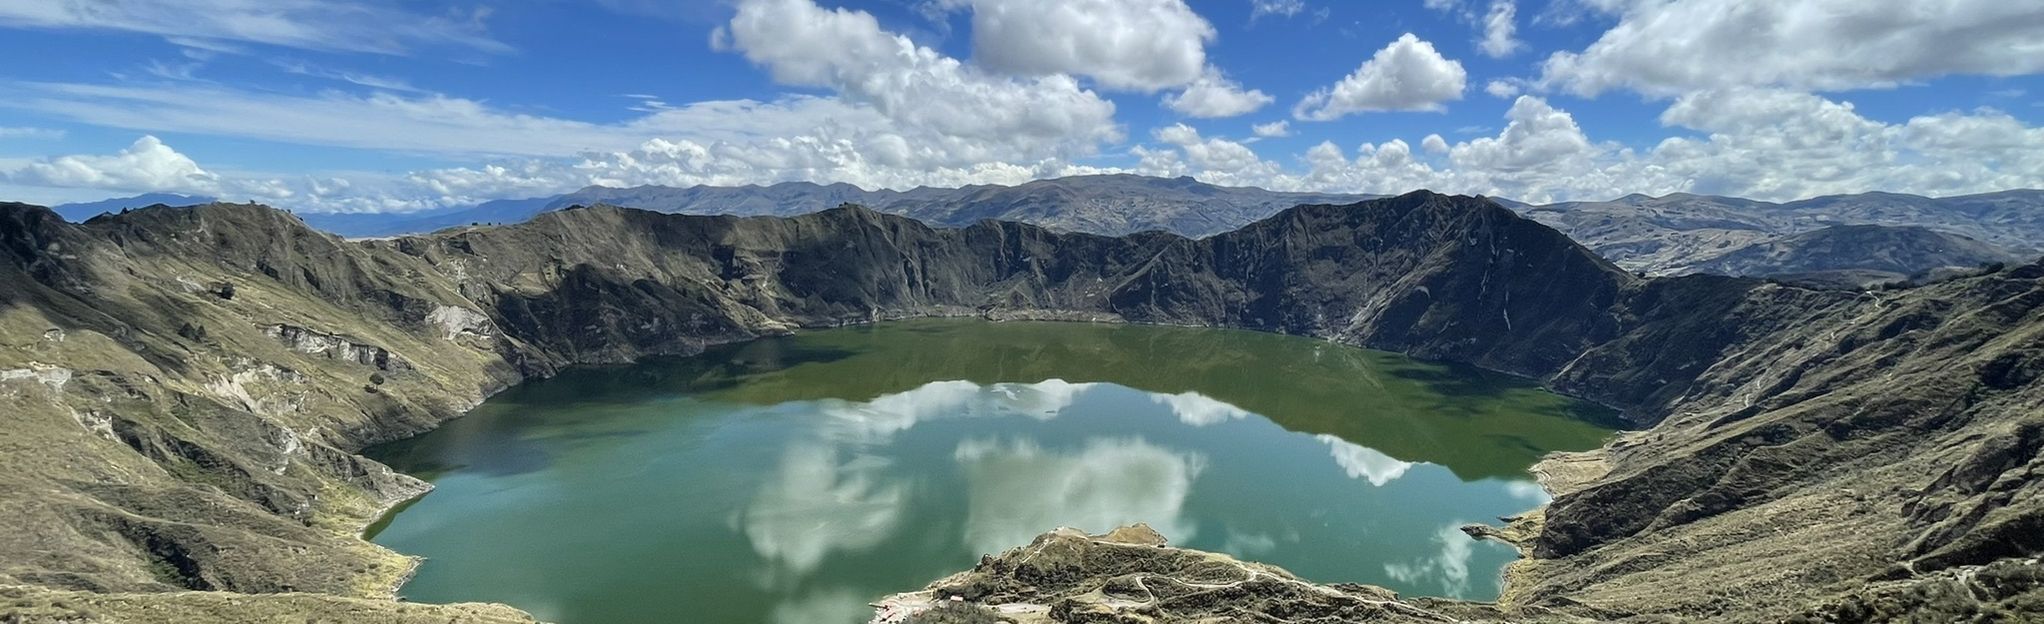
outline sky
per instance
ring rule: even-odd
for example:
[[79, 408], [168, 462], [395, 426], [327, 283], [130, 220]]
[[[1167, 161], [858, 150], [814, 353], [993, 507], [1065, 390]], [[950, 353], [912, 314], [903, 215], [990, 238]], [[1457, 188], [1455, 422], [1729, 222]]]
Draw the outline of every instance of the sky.
[[2044, 0], [468, 0], [0, 0], [0, 181], [0, 200], [57, 203], [147, 192], [185, 192], [315, 212], [408, 212], [567, 192], [589, 185], [724, 185], [804, 181], [902, 189], [1123, 172], [1288, 190], [1400, 194], [1417, 188], [1547, 202], [1686, 192], [1776, 200], [1881, 190], [1941, 196], [2044, 185]]

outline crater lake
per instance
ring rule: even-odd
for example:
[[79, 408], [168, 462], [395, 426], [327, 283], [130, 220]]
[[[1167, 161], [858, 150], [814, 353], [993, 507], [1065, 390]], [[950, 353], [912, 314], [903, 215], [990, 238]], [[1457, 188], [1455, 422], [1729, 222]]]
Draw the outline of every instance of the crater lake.
[[1506, 375], [1303, 338], [1234, 330], [1115, 325], [934, 319], [801, 332], [626, 367], [581, 369], [507, 390], [437, 431], [369, 450], [368, 455], [436, 486], [369, 529], [373, 542], [425, 559], [400, 594], [415, 602], [503, 602], [552, 622], [855, 623], [871, 617], [870, 600], [915, 588], [1063, 525], [1098, 533], [1143, 521], [1177, 544], [1284, 567], [1310, 581], [1370, 583], [1411, 595], [1493, 600], [1512, 548], [1461, 534], [1458, 527], [1524, 512], [1547, 501], [1527, 471], [1545, 452], [1594, 449], [1611, 434], [1612, 413]]

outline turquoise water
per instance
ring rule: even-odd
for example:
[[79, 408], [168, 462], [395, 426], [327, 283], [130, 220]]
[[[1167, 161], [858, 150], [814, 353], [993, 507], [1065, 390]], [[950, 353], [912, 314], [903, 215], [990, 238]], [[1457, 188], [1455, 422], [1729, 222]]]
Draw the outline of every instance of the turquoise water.
[[872, 599], [918, 587], [1061, 525], [1097, 531], [1147, 521], [1175, 543], [1275, 564], [1315, 581], [1376, 583], [1408, 594], [1493, 599], [1510, 548], [1464, 537], [1456, 527], [1523, 511], [1545, 501], [1525, 471], [1543, 452], [1594, 448], [1607, 436], [1606, 413], [1508, 377], [1291, 337], [1213, 329], [933, 320], [814, 332], [717, 349], [700, 356], [623, 368], [584, 370], [512, 389], [432, 434], [371, 450], [370, 455], [438, 486], [375, 529], [374, 542], [428, 559], [402, 593], [415, 602], [505, 602], [555, 622], [864, 622]]

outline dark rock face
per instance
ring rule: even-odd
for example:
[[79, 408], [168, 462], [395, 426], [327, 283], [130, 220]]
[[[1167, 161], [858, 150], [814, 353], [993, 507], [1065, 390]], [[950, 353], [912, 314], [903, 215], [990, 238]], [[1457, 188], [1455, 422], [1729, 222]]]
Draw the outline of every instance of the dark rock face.
[[101, 591], [188, 589], [385, 596], [409, 567], [403, 559], [356, 539], [352, 531], [424, 486], [350, 452], [427, 429], [508, 385], [570, 365], [621, 362], [806, 328], [928, 315], [1074, 319], [1237, 327], [1304, 335], [1511, 371], [1619, 408], [1648, 431], [1626, 436], [1590, 463], [1606, 467], [1563, 489], [1524, 545], [1534, 558], [1515, 576], [1503, 606], [1510, 613], [1780, 619], [1867, 581], [2036, 554], [2039, 548], [2038, 344], [2044, 344], [2044, 267], [2027, 266], [1905, 290], [1864, 293], [1814, 290], [1725, 277], [1637, 278], [1543, 226], [1482, 199], [1420, 193], [1344, 206], [1306, 205], [1204, 240], [1150, 232], [1114, 238], [991, 221], [949, 230], [852, 206], [791, 218], [692, 217], [604, 207], [551, 211], [525, 224], [383, 241], [344, 242], [270, 208], [218, 204], [186, 209], [150, 208], [69, 225], [43, 208], [0, 205], [0, 413], [21, 414], [16, 452], [0, 457], [0, 510], [36, 529], [0, 537], [0, 583]]

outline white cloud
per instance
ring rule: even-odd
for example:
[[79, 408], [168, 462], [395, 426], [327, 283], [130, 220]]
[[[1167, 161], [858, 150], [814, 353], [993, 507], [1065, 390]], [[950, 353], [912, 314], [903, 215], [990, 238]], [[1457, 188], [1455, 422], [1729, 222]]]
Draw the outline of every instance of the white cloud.
[[2044, 186], [2044, 128], [2029, 126], [2004, 112], [1988, 109], [1916, 117], [1901, 123], [1886, 123], [1861, 116], [1850, 104], [1804, 93], [1763, 90], [1699, 92], [1676, 100], [1660, 117], [1664, 125], [1701, 136], [1673, 136], [1643, 151], [1589, 137], [1569, 114], [1534, 96], [1517, 97], [1499, 134], [1453, 143], [1429, 136], [1420, 147], [1433, 154], [1445, 150], [1445, 160], [1431, 163], [1415, 159], [1412, 146], [1399, 138], [1360, 146], [1352, 159], [1332, 142], [1322, 142], [1304, 154], [1305, 172], [1292, 172], [1268, 162], [1214, 156], [1230, 153], [1224, 140], [1200, 139], [1188, 128], [1171, 132], [1173, 149], [1138, 149], [1138, 171], [1160, 175], [1189, 175], [1212, 181], [1289, 190], [1374, 193], [1399, 193], [1417, 189], [1508, 197], [1525, 201], [1600, 200], [1636, 192], [1659, 195], [1679, 191], [1781, 201], [1831, 194], [1882, 190], [1938, 196]]
[[1524, 43], [1515, 38], [1516, 26], [1516, 6], [1513, 0], [1494, 0], [1483, 19], [1483, 35], [1478, 44], [1479, 50], [1489, 57], [1502, 58], [1513, 54], [1524, 47]]
[[1265, 161], [1245, 144], [1220, 138], [1203, 138], [1196, 129], [1181, 123], [1157, 129], [1153, 134], [1156, 139], [1168, 145], [1171, 149], [1154, 150], [1140, 146], [1132, 151], [1141, 160], [1135, 170], [1143, 174], [1167, 177], [1186, 176], [1198, 171], [1204, 181], [1225, 186], [1253, 185], [1279, 175], [1281, 170], [1275, 163]]
[[860, 11], [823, 9], [809, 0], [746, 0], [727, 28], [730, 47], [769, 70], [778, 81], [793, 85], [831, 87], [849, 101], [870, 106], [899, 125], [954, 140], [1007, 141], [1039, 149], [1089, 148], [1098, 141], [1118, 139], [1120, 131], [1113, 121], [1114, 105], [1080, 86], [1069, 76], [1055, 73], [1025, 80], [994, 76], [880, 28], [874, 16]]
[[1582, 168], [1584, 160], [1598, 153], [1598, 147], [1593, 145], [1568, 113], [1554, 108], [1541, 98], [1520, 96], [1505, 116], [1509, 123], [1497, 137], [1482, 137], [1450, 148], [1450, 161], [1460, 168], [1486, 172], [1501, 178], [1537, 178], [1543, 174]]
[[1261, 138], [1271, 138], [1286, 137], [1292, 134], [1287, 120], [1279, 120], [1271, 122], [1252, 125], [1252, 131], [1255, 136]]
[[[408, 172], [328, 172], [307, 176], [204, 167], [151, 137], [115, 154], [74, 154], [0, 162], [0, 179], [17, 188], [181, 191], [266, 201], [301, 210], [403, 211], [564, 192], [592, 184], [731, 185], [801, 180], [890, 188], [1019, 182], [1042, 177], [1124, 171], [1290, 190], [1395, 193], [1420, 188], [1546, 201], [1682, 191], [1780, 199], [1876, 190], [1942, 195], [2044, 185], [2044, 131], [2007, 112], [1991, 109], [1941, 111], [1906, 119], [1869, 119], [1847, 101], [1789, 89], [1737, 87], [1674, 91], [1660, 119], [1669, 138], [1630, 146], [1590, 137], [1568, 112], [1521, 93], [1528, 83], [1507, 77], [1487, 81], [1486, 93], [1513, 101], [1502, 131], [1478, 127], [1429, 135], [1424, 128], [1340, 144], [1325, 141], [1301, 154], [1277, 154], [1258, 139], [1292, 134], [1284, 120], [1252, 125], [1253, 138], [1211, 137], [1184, 123], [1157, 128], [1125, 168], [1082, 164], [1124, 138], [1113, 106], [1066, 71], [1107, 84], [1108, 61], [1129, 50], [1187, 51], [1209, 42], [1211, 26], [1184, 22], [1172, 46], [1135, 36], [1183, 5], [1158, 2], [1164, 17], [1127, 14], [1063, 15], [1092, 5], [1061, 2], [1032, 17], [999, 14], [1009, 28], [1067, 18], [1094, 30], [1062, 35], [1065, 46], [1091, 42], [1114, 48], [1070, 54], [1056, 72], [1022, 77], [991, 71], [883, 30], [870, 14], [819, 7], [810, 0], [745, 0], [721, 32], [724, 50], [745, 56], [784, 83], [825, 90], [768, 101], [706, 101], [675, 105], [642, 97], [632, 118], [594, 123], [428, 92], [385, 78], [306, 67], [304, 71], [371, 88], [298, 94], [204, 82], [105, 84], [11, 82], [1, 106], [62, 122], [130, 129], [138, 135], [196, 134], [467, 159], [478, 164]], [[1409, 33], [1388, 45], [1343, 80], [1304, 99], [1291, 113], [1299, 119], [1322, 120], [1373, 110], [1438, 110], [1468, 88], [1463, 67]], [[1120, 83], [1183, 81], [1163, 102], [1190, 117], [1237, 115], [1267, 105], [1270, 96], [1229, 80], [1200, 54], [1129, 70]], [[1605, 41], [1619, 40], [1625, 22], [1702, 0], [1673, 0], [1632, 5], [1600, 0], [1598, 6], [1624, 17]], [[1637, 70], [1610, 85], [1687, 84], [1681, 75], [1642, 65]], [[1804, 58], [1799, 82], [1846, 75]], [[1968, 47], [1955, 59], [1910, 63], [1928, 76], [1979, 51]], [[47, 130], [0, 127], [0, 138], [56, 138]], [[971, 1], [977, 19], [1009, 4]], [[1787, 76], [1794, 72], [1738, 67], [1731, 72]], [[1498, 4], [1488, 1], [1447, 4], [1460, 12]], [[1781, 32], [1826, 34], [1805, 23]], [[0, 24], [9, 11], [30, 11], [0, 0]], [[1884, 56], [1867, 62], [1872, 68], [1900, 62]]]
[[1887, 86], [1949, 74], [2020, 75], [2044, 71], [2044, 14], [2034, 2], [1999, 0], [1811, 0], [1795, 2], [1752, 2], [1744, 0], [1604, 0], [1590, 3], [1594, 9], [1617, 15], [1617, 23], [1584, 51], [1555, 53], [1543, 63], [1541, 84], [1587, 96], [1622, 87], [1661, 97], [1697, 90], [1737, 87], [1775, 87], [1799, 90], [1837, 90]]
[[330, 0], [121, 0], [116, 2], [65, 0], [0, 0], [0, 25], [31, 28], [116, 30], [160, 35], [173, 43], [215, 51], [239, 51], [228, 42], [256, 43], [314, 50], [404, 54], [426, 47], [453, 47], [496, 53], [511, 49], [488, 36], [483, 21], [488, 11], [434, 14], [414, 12], [390, 2], [345, 2]]
[[1422, 149], [1429, 153], [1439, 154], [1448, 153], [1450, 149], [1444, 138], [1437, 134], [1429, 134], [1422, 140], [1421, 145]]
[[726, 31], [730, 45], [787, 82], [833, 88], [838, 96], [788, 96], [774, 102], [711, 101], [643, 108], [644, 115], [616, 123], [595, 123], [505, 110], [477, 101], [440, 95], [390, 93], [293, 95], [198, 84], [165, 86], [23, 83], [4, 105], [83, 123], [139, 130], [234, 136], [289, 143], [505, 159], [494, 164], [424, 171], [351, 185], [292, 183], [304, 189], [290, 197], [293, 209], [356, 211], [412, 210], [503, 197], [559, 193], [591, 184], [738, 184], [792, 180], [843, 181], [874, 188], [1019, 182], [1038, 177], [1094, 172], [1068, 163], [1122, 137], [1111, 104], [1062, 75], [1023, 79], [994, 76], [884, 31], [865, 13], [825, 10], [805, 0], [763, 0], [742, 6]]
[[1221, 118], [1238, 116], [1254, 112], [1273, 102], [1275, 98], [1259, 90], [1243, 90], [1241, 85], [1215, 71], [1210, 71], [1185, 89], [1182, 93], [1166, 95], [1163, 101], [1165, 106], [1188, 117], [1201, 118]]
[[203, 169], [193, 160], [169, 147], [153, 136], [143, 136], [127, 148], [111, 155], [73, 155], [44, 159], [5, 173], [4, 178], [11, 183], [64, 188], [90, 188], [123, 191], [173, 191], [203, 193], [219, 192], [220, 176]]
[[1307, 96], [1293, 110], [1297, 119], [1323, 121], [1336, 119], [1350, 114], [1377, 111], [1440, 111], [1446, 101], [1459, 100], [1466, 85], [1467, 74], [1460, 63], [1447, 59], [1438, 53], [1432, 44], [1407, 33], [1376, 53], [1353, 73], [1331, 87], [1321, 89]]
[[67, 134], [64, 130], [33, 127], [12, 127], [0, 126], [0, 139], [16, 138], [21, 139], [63, 139]]
[[[1953, 111], [1890, 123], [1864, 117], [1849, 103], [1803, 93], [1768, 90], [1730, 90], [1694, 93], [1674, 101], [1660, 117], [1677, 135], [1640, 150], [1589, 137], [1570, 114], [1533, 95], [1516, 98], [1502, 131], [1456, 143], [1433, 133], [1412, 144], [1397, 138], [1355, 146], [1353, 157], [1326, 141], [1295, 157], [1296, 169], [1265, 158], [1241, 141], [1206, 136], [1184, 123], [1154, 130], [1155, 143], [1130, 149], [1138, 163], [1126, 169], [1086, 166], [990, 144], [968, 144], [954, 152], [906, 143], [904, 135], [824, 125], [811, 134], [775, 135], [781, 127], [835, 115], [867, 115], [884, 129], [889, 122], [875, 111], [822, 97], [782, 104], [700, 103], [662, 113], [681, 125], [719, 127], [716, 138], [656, 139], [619, 151], [591, 151], [576, 159], [526, 159], [397, 175], [353, 172], [307, 178], [206, 168], [147, 137], [119, 154], [64, 156], [0, 164], [0, 178], [17, 186], [179, 191], [267, 201], [299, 210], [402, 211], [563, 192], [591, 184], [731, 185], [796, 180], [852, 182], [868, 188], [1018, 183], [1045, 177], [1122, 171], [1170, 177], [1189, 175], [1217, 184], [1334, 192], [1397, 193], [1420, 189], [1499, 196], [1535, 202], [1618, 197], [1628, 193], [1692, 192], [1780, 200], [1872, 190], [1944, 195], [2044, 186], [2044, 130], [1998, 110]], [[1258, 137], [1288, 132], [1286, 122], [1258, 125]]]
[[288, 73], [343, 82], [373, 89], [421, 93], [426, 91], [411, 85], [408, 81], [398, 78], [352, 71], [332, 69], [304, 62], [285, 59], [271, 60], [271, 63]]
[[1086, 75], [1105, 87], [1149, 92], [1193, 83], [1206, 72], [1205, 44], [1216, 37], [1215, 29], [1181, 0], [951, 0], [972, 6], [973, 60], [993, 70], [1029, 75]]
[[557, 156], [585, 149], [624, 149], [643, 140], [646, 129], [506, 112], [473, 100], [435, 95], [413, 97], [382, 92], [363, 96], [334, 92], [304, 96], [194, 84], [136, 86], [58, 83], [14, 83], [15, 99], [1, 104], [87, 124], [152, 132], [172, 132], [232, 136], [315, 145], [421, 152], [538, 156]]
[[1252, 0], [1252, 10], [1251, 15], [1252, 21], [1264, 16], [1275, 15], [1289, 17], [1294, 16], [1304, 10], [1304, 0]]
[[1809, 94], [1767, 90], [1736, 89], [1695, 93], [1678, 99], [1660, 116], [1663, 123], [1708, 133], [1703, 139], [1677, 137], [1664, 140], [1653, 149], [1653, 160], [1662, 174], [1680, 180], [1685, 190], [1768, 198], [1791, 198], [1877, 188], [1936, 195], [2037, 186], [2044, 180], [2044, 129], [2029, 127], [2005, 113], [1991, 109], [1916, 117], [1896, 125], [1865, 118], [1850, 104]]

